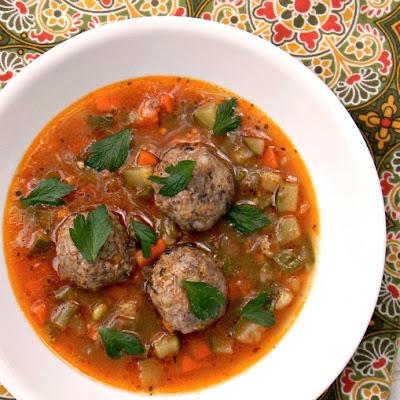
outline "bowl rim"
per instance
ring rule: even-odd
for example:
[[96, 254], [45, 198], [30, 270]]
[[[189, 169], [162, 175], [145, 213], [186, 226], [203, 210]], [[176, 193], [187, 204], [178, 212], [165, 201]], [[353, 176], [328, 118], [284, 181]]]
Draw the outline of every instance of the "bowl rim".
[[[382, 264], [380, 268], [376, 267], [376, 275], [382, 276], [384, 267], [386, 232], [384, 205], [376, 169], [362, 136], [350, 115], [334, 93], [306, 67], [284, 51], [261, 38], [233, 27], [210, 21], [188, 17], [147, 17], [128, 20], [107, 25], [82, 33], [57, 45], [21, 70], [17, 77], [13, 78], [1, 92], [0, 99], [0, 109], [7, 101], [33, 78], [35, 74], [40, 74], [42, 68], [49, 65], [59, 57], [64, 57], [69, 52], [88, 45], [105, 34], [110, 34], [124, 28], [131, 29], [141, 28], [150, 29], [153, 25], [159, 29], [161, 25], [166, 29], [182, 29], [182, 31], [196, 29], [211, 31], [230, 40], [238, 39], [255, 46], [262, 45], [284, 62], [294, 71], [298, 71], [306, 78], [313, 82], [314, 86], [338, 112], [342, 121], [349, 129], [349, 138], [358, 148], [358, 156], [365, 167], [366, 174], [370, 174], [371, 192], [375, 198], [377, 208], [376, 212], [379, 231], [375, 236], [381, 241], [376, 243], [377, 251], [381, 254]], [[379, 293], [380, 282], [371, 283], [368, 309], [363, 318], [363, 326], [359, 326], [352, 339], [353, 352], [342, 357], [335, 367], [333, 372], [315, 385], [315, 393], [320, 396], [336, 378], [345, 367], [360, 343], [372, 316]], [[29, 391], [24, 385], [19, 385], [23, 376], [16, 378], [10, 371], [6, 360], [0, 359], [0, 375], [2, 381], [11, 391], [19, 399], [30, 398]], [[1, 218], [3, 222], [3, 208]]]

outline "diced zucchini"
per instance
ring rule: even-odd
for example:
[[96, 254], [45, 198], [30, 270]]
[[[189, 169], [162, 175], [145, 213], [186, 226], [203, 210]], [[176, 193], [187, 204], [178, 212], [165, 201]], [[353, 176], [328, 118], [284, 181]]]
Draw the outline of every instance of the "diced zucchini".
[[281, 218], [277, 221], [276, 230], [277, 238], [280, 244], [286, 244], [294, 240], [299, 238], [301, 234], [299, 225], [296, 216], [286, 216]]
[[293, 249], [285, 249], [279, 253], [274, 256], [273, 259], [284, 271], [290, 273], [294, 271], [299, 268], [302, 264], [302, 261], [300, 260], [298, 256]]
[[157, 386], [157, 385], [162, 377], [163, 373], [163, 365], [157, 360], [153, 358], [149, 358], [144, 360], [138, 361], [138, 364], [140, 372], [140, 376], [141, 382], [144, 387]]
[[197, 108], [194, 112], [194, 116], [198, 123], [203, 127], [210, 130], [213, 129], [215, 123], [217, 108], [217, 103], [214, 101], [210, 101], [204, 104], [203, 104]]
[[292, 302], [293, 298], [294, 297], [292, 291], [287, 288], [281, 288], [277, 299], [275, 303], [275, 310], [280, 310], [286, 307]]
[[274, 193], [275, 191], [282, 181], [282, 177], [281, 176], [278, 172], [268, 171], [262, 171], [261, 175], [260, 184], [260, 188], [264, 191]]
[[122, 316], [126, 318], [134, 318], [137, 316], [138, 310], [138, 306], [136, 301], [134, 300], [128, 300], [130, 301], [123, 302], [118, 305], [117, 310], [120, 316]]
[[266, 209], [268, 207], [272, 204], [272, 195], [270, 194], [267, 194], [263, 195], [259, 195], [256, 199], [257, 206], [262, 210]]
[[78, 310], [79, 306], [77, 303], [70, 301], [66, 301], [53, 310], [51, 317], [51, 322], [56, 326], [62, 330], [64, 330], [67, 326]]
[[152, 184], [148, 179], [153, 173], [153, 167], [148, 165], [138, 167], [128, 168], [123, 171], [123, 178], [126, 186], [131, 189], [136, 188], [143, 188]]
[[279, 212], [294, 212], [297, 210], [298, 200], [299, 185], [296, 183], [285, 183], [280, 184], [276, 196], [276, 207]]
[[180, 343], [179, 338], [175, 335], [171, 334], [167, 334], [159, 339], [153, 343], [154, 350], [157, 357], [161, 359], [175, 355], [179, 352], [180, 348]]
[[264, 153], [265, 142], [264, 139], [251, 137], [244, 137], [243, 140], [244, 142], [247, 146], [254, 154], [258, 156], [262, 156]]
[[228, 337], [212, 336], [211, 339], [211, 348], [214, 353], [221, 354], [232, 354], [233, 352], [233, 341], [232, 339]]
[[308, 234], [307, 234], [303, 236], [302, 243], [299, 256], [307, 265], [313, 265], [315, 262], [315, 256], [313, 248], [312, 240]]
[[92, 312], [92, 318], [94, 321], [98, 321], [102, 319], [107, 314], [108, 308], [107, 304], [103, 303], [100, 303], [95, 306]]
[[37, 253], [44, 252], [50, 249], [52, 244], [51, 238], [46, 234], [39, 230], [40, 231], [35, 231], [32, 235], [31, 239], [30, 250], [31, 253]]
[[163, 217], [162, 217], [157, 227], [157, 232], [160, 238], [164, 240], [168, 246], [175, 244], [181, 237], [182, 235], [180, 228], [178, 226], [171, 218], [165, 216]]
[[247, 321], [243, 321], [235, 333], [235, 337], [239, 342], [247, 344], [255, 344], [259, 342], [262, 338], [262, 336], [266, 329], [263, 327], [255, 323]]
[[236, 150], [232, 152], [231, 156], [234, 161], [239, 164], [243, 164], [247, 162], [254, 154], [247, 146], [243, 145]]
[[54, 294], [56, 299], [59, 300], [64, 300], [71, 299], [74, 297], [75, 293], [75, 291], [71, 286], [67, 285], [68, 286], [63, 286], [55, 290]]

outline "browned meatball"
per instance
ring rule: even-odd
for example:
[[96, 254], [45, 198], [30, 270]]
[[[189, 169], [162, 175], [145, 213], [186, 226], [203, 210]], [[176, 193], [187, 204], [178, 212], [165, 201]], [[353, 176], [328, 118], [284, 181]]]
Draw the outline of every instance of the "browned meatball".
[[207, 283], [217, 288], [222, 294], [226, 295], [227, 291], [226, 281], [224, 276], [211, 255], [203, 251], [188, 245], [175, 247], [171, 252], [162, 255], [153, 268], [151, 274], [147, 288], [147, 291], [154, 305], [162, 317], [173, 329], [184, 333], [188, 333], [205, 329], [225, 313], [225, 307], [222, 307], [220, 313], [216, 318], [204, 320], [200, 320], [191, 312], [187, 296], [181, 285], [183, 280], [203, 282]]
[[157, 206], [185, 230], [192, 231], [205, 231], [211, 228], [220, 217], [226, 213], [233, 198], [234, 194], [234, 179], [233, 174], [229, 167], [205, 146], [197, 145], [180, 145], [171, 149], [165, 153], [161, 161], [157, 166], [155, 170], [155, 175], [162, 176], [167, 176], [165, 169], [170, 164], [175, 165], [181, 161], [186, 160], [191, 160], [196, 161], [196, 165], [194, 169], [192, 178], [187, 188], [172, 197], [164, 196], [159, 193], [160, 185], [153, 183], [153, 187], [155, 191], [155, 201]]
[[110, 221], [112, 226], [112, 230], [106, 242], [100, 250], [94, 263], [88, 262], [81, 254], [72, 241], [69, 230], [73, 227], [73, 222], [75, 215], [69, 216], [63, 223], [57, 232], [56, 243], [56, 250], [59, 262], [58, 272], [61, 279], [70, 281], [73, 284], [82, 289], [97, 290], [106, 286], [125, 281], [129, 276], [134, 266], [133, 258], [128, 255], [134, 252], [134, 248], [129, 247], [129, 239], [125, 228], [116, 216], [109, 212]]

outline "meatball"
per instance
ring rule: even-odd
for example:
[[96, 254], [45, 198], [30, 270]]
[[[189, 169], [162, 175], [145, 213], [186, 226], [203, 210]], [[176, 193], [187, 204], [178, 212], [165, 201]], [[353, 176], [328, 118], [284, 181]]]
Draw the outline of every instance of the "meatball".
[[200, 320], [191, 312], [186, 293], [181, 286], [183, 280], [204, 282], [216, 287], [222, 294], [226, 295], [227, 291], [227, 285], [223, 274], [215, 263], [213, 258], [210, 254], [189, 245], [175, 247], [171, 252], [163, 254], [155, 265], [152, 270], [147, 287], [147, 291], [154, 305], [162, 317], [173, 329], [184, 333], [188, 333], [204, 329], [222, 316], [225, 312], [225, 307], [222, 307], [217, 317], [212, 319], [204, 320]]
[[206, 147], [199, 145], [182, 145], [173, 148], [166, 152], [155, 170], [155, 175], [162, 176], [167, 176], [165, 169], [170, 164], [175, 165], [181, 161], [186, 160], [192, 160], [196, 161], [196, 165], [194, 169], [192, 178], [187, 188], [172, 197], [164, 196], [159, 193], [160, 185], [153, 183], [153, 187], [155, 191], [155, 202], [159, 209], [175, 221], [182, 229], [190, 231], [205, 231], [211, 228], [220, 217], [227, 212], [234, 195], [234, 179], [233, 174], [229, 167]]
[[134, 267], [130, 253], [135, 251], [133, 247], [128, 248], [129, 242], [129, 238], [126, 229], [115, 215], [109, 212], [109, 214], [112, 230], [107, 240], [99, 252], [94, 263], [91, 263], [86, 260], [75, 246], [70, 236], [70, 228], [72, 228], [75, 215], [69, 216], [58, 229], [56, 237], [56, 250], [59, 262], [58, 273], [61, 279], [69, 281], [80, 288], [94, 291], [112, 284], [119, 283], [126, 280]]

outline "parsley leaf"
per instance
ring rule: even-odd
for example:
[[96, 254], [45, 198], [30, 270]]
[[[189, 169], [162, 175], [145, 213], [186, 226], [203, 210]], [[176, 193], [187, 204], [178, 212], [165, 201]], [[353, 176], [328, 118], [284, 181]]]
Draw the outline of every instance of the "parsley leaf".
[[233, 98], [232, 99], [226, 100], [221, 104], [219, 104], [217, 108], [216, 117], [213, 129], [214, 135], [221, 136], [228, 132], [232, 131], [238, 128], [241, 124], [241, 117], [233, 114], [234, 109], [237, 105], [237, 99]]
[[161, 195], [170, 197], [174, 196], [178, 193], [186, 188], [191, 180], [192, 179], [193, 171], [196, 165], [196, 161], [190, 160], [184, 160], [175, 165], [170, 165], [165, 168], [166, 172], [170, 175], [168, 177], [150, 176], [148, 179], [157, 184], [163, 185], [159, 192]]
[[127, 158], [131, 139], [131, 128], [125, 128], [118, 133], [96, 142], [89, 146], [87, 150], [90, 154], [89, 158], [87, 159], [86, 164], [90, 167], [97, 170], [102, 170], [107, 169], [112, 172], [116, 170], [123, 165]]
[[232, 206], [230, 210], [227, 215], [228, 219], [240, 233], [245, 234], [249, 234], [261, 229], [271, 223], [264, 214], [263, 214], [261, 210], [254, 206], [246, 204], [238, 204], [233, 206]]
[[104, 130], [109, 128], [112, 126], [113, 122], [113, 116], [109, 115], [89, 115], [88, 120], [88, 122], [92, 127]]
[[131, 225], [140, 244], [142, 251], [143, 257], [149, 259], [151, 255], [151, 245], [157, 243], [157, 238], [156, 234], [153, 229], [146, 225], [137, 221], [132, 221]]
[[129, 333], [121, 332], [108, 328], [101, 327], [98, 331], [100, 335], [104, 345], [106, 352], [109, 357], [113, 359], [117, 359], [121, 357], [123, 352], [129, 355], [140, 355], [144, 353], [145, 349], [143, 345], [135, 335]]
[[227, 302], [226, 297], [216, 288], [204, 282], [182, 281], [182, 286], [186, 293], [192, 313], [200, 320], [204, 320], [214, 318], [219, 314], [220, 310]]
[[95, 260], [100, 250], [107, 240], [111, 232], [112, 228], [106, 205], [99, 205], [96, 209], [89, 212], [86, 218], [82, 214], [78, 214], [73, 221], [73, 228], [70, 228], [70, 236], [76, 247], [82, 255], [88, 262], [93, 263]]
[[270, 327], [275, 324], [275, 320], [274, 315], [270, 310], [265, 309], [265, 307], [269, 301], [269, 297], [267, 293], [261, 293], [255, 298], [249, 301], [243, 308], [240, 314], [247, 319], [260, 325], [264, 327]]
[[26, 206], [33, 206], [39, 204], [45, 204], [57, 206], [64, 204], [62, 198], [70, 193], [74, 190], [73, 186], [62, 182], [56, 178], [50, 178], [41, 181], [35, 189], [30, 192], [27, 196], [20, 199], [21, 203]]

